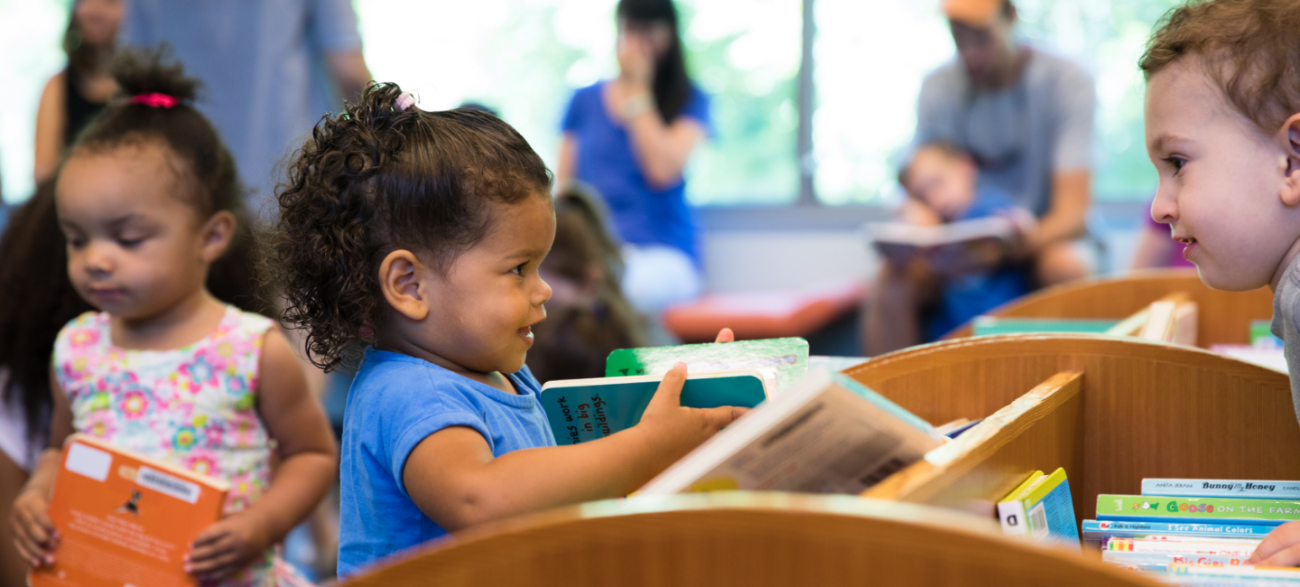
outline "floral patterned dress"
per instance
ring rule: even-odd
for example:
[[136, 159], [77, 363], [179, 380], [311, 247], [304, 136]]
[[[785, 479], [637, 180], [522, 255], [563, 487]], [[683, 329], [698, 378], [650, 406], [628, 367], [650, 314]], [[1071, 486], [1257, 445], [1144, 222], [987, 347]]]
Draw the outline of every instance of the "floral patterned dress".
[[[269, 483], [272, 442], [255, 408], [258, 385], [258, 369], [264, 335], [274, 325], [270, 319], [229, 306], [216, 330], [200, 341], [178, 349], [161, 351], [124, 349], [112, 345], [110, 314], [87, 312], [65, 326], [56, 340], [53, 360], [58, 383], [69, 400], [76, 430], [150, 457], [228, 482], [231, 488], [224, 508], [226, 514], [241, 511], [258, 499]], [[263, 557], [222, 585], [245, 587], [294, 584], [300, 581], [270, 548]]]

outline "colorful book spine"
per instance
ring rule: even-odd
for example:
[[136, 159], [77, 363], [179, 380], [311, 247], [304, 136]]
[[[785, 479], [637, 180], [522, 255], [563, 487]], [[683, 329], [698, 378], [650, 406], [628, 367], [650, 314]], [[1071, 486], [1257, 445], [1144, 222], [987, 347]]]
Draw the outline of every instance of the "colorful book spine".
[[1259, 541], [1216, 542], [1182, 541], [1112, 538], [1106, 544], [1104, 550], [1111, 551], [1141, 552], [1152, 553], [1217, 555], [1230, 556], [1246, 559], [1251, 557]]
[[1102, 555], [1102, 561], [1117, 565], [1129, 570], [1163, 572], [1172, 565], [1199, 565], [1217, 567], [1240, 567], [1245, 566], [1250, 557], [1240, 557], [1227, 555], [1160, 553], [1144, 552], [1104, 551]]
[[1041, 482], [1032, 487], [1023, 501], [1029, 526], [1028, 529], [1035, 540], [1051, 539], [1079, 546], [1080, 540], [1073, 508], [1073, 502], [1066, 474], [1063, 468], [1058, 468]]
[[1277, 524], [1300, 520], [1300, 501], [1230, 498], [1145, 496], [1101, 494], [1097, 499], [1097, 513], [1099, 519], [1121, 519], [1135, 517], [1148, 519], [1211, 520], [1257, 520], [1248, 524], [1266, 522]]
[[1142, 496], [1201, 497], [1238, 498], [1255, 498], [1300, 501], [1300, 481], [1215, 480], [1211, 479], [1142, 479]]
[[1215, 539], [1238, 538], [1262, 539], [1273, 529], [1274, 525], [1207, 523], [1194, 522], [1188, 523], [1171, 520], [1143, 522], [1083, 520], [1082, 529], [1085, 539], [1096, 537], [1114, 537], [1133, 538], [1151, 536], [1164, 536]]
[[1006, 535], [1022, 535], [1027, 533], [1027, 522], [1025, 516], [1025, 509], [1022, 500], [1025, 495], [1033, 485], [1046, 477], [1042, 471], [1035, 471], [1029, 475], [1002, 500], [997, 505], [1000, 523]]

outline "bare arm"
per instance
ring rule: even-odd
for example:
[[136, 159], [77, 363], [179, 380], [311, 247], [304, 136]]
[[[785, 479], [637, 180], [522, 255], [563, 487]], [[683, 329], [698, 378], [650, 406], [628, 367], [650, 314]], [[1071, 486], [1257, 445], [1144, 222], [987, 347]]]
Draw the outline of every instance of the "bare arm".
[[403, 484], [419, 508], [436, 523], [450, 531], [517, 514], [596, 499], [625, 496], [745, 412], [743, 408], [692, 409], [680, 407], [680, 393], [687, 374], [683, 365], [668, 372], [638, 425], [603, 439], [575, 445], [520, 450], [494, 458], [484, 438], [476, 431], [463, 427], [446, 428], [431, 435], [414, 448], [403, 469]]
[[1057, 171], [1053, 176], [1052, 183], [1051, 205], [1046, 214], [1040, 219], [1037, 229], [1026, 237], [1026, 247], [1029, 252], [1036, 252], [1054, 243], [1077, 239], [1085, 233], [1087, 213], [1090, 207], [1090, 172], [1086, 170]]
[[579, 146], [576, 136], [571, 132], [567, 132], [562, 135], [557, 163], [555, 169], [554, 186], [557, 193], [565, 188], [572, 182], [575, 175], [575, 169], [577, 153]]
[[10, 515], [10, 522], [16, 548], [23, 557], [34, 567], [52, 563], [59, 539], [47, 510], [60, 462], [61, 448], [64, 442], [74, 431], [72, 413], [66, 397], [61, 389], [52, 367], [50, 377], [53, 405], [53, 414], [49, 446], [42, 454], [31, 476], [13, 505]]
[[337, 449], [325, 414], [307, 387], [302, 368], [282, 333], [276, 328], [265, 334], [263, 352], [259, 366], [260, 376], [258, 410], [277, 446], [277, 452], [281, 459], [273, 481], [259, 500], [245, 510], [226, 518], [203, 531], [196, 539], [189, 556], [190, 572], [205, 580], [221, 579], [237, 570], [272, 544], [281, 541], [288, 532], [312, 512], [331, 484], [337, 464]]
[[704, 136], [704, 129], [696, 120], [680, 116], [670, 125], [664, 124], [657, 110], [645, 110], [626, 122], [633, 153], [643, 173], [652, 186], [660, 189], [668, 187], [679, 181], [691, 153]]
[[344, 99], [353, 103], [358, 102], [366, 85], [372, 78], [360, 49], [330, 52], [326, 54], [326, 64], [336, 85]]
[[53, 176], [63, 149], [67, 122], [63, 108], [66, 101], [65, 80], [66, 72], [61, 72], [49, 80], [44, 89], [39, 102], [36, 125], [34, 152], [34, 179], [38, 183]]

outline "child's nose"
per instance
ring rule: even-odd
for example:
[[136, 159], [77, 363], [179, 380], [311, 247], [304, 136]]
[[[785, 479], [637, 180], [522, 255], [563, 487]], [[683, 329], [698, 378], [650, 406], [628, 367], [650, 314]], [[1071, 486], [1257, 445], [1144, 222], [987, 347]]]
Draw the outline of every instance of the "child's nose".
[[87, 246], [85, 253], [85, 267], [88, 272], [93, 273], [107, 273], [112, 271], [113, 267], [113, 261], [111, 255], [107, 252], [103, 246], [92, 243]]
[[541, 305], [550, 300], [553, 294], [553, 290], [546, 281], [539, 278], [540, 287], [534, 297], [534, 305]]
[[1157, 191], [1156, 196], [1153, 200], [1150, 212], [1151, 217], [1155, 222], [1165, 224], [1171, 224], [1177, 220], [1178, 211], [1176, 198], [1172, 192], [1162, 186]]

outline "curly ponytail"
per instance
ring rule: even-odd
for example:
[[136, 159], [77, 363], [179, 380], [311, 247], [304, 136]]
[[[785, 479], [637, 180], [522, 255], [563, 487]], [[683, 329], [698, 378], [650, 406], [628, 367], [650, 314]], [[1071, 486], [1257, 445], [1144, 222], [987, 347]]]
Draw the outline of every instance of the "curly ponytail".
[[550, 176], [541, 160], [519, 133], [493, 115], [466, 109], [430, 113], [414, 107], [401, 110], [395, 104], [402, 91], [395, 83], [374, 83], [338, 117], [325, 116], [288, 165], [288, 181], [277, 190], [281, 218], [268, 243], [269, 262], [282, 281], [288, 306], [281, 319], [292, 327], [307, 330], [307, 351], [311, 362], [329, 371], [351, 357], [356, 342], [373, 342], [376, 330], [382, 328], [382, 297], [377, 274], [379, 261], [392, 250], [407, 249], [427, 256], [434, 267], [445, 268], [457, 254], [481, 239], [488, 228], [487, 205], [494, 201], [511, 205], [549, 190]]

